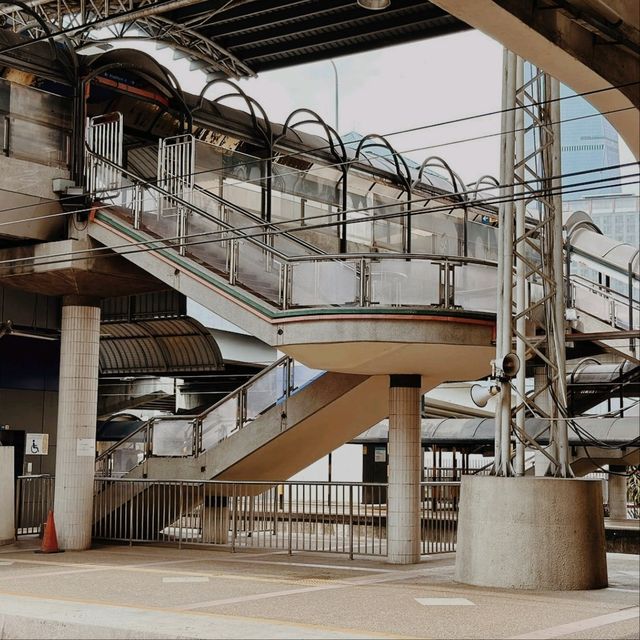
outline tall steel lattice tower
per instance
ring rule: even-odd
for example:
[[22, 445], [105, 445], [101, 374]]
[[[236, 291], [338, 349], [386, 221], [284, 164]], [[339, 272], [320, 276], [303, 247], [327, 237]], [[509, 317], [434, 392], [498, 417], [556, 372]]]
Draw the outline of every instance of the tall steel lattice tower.
[[[525, 446], [533, 447], [549, 459], [549, 475], [564, 477], [571, 475], [568, 459], [567, 402], [565, 363], [565, 294], [561, 189], [560, 98], [559, 82], [505, 49], [503, 70], [501, 159], [500, 182], [498, 297], [495, 374], [501, 381], [501, 389], [496, 406], [494, 474], [502, 476], [523, 475]], [[543, 448], [524, 430], [526, 414], [550, 419], [549, 446]], [[533, 392], [527, 395], [525, 387], [525, 364], [528, 358], [540, 363]], [[505, 358], [515, 352], [521, 365], [513, 377], [506, 371]]]

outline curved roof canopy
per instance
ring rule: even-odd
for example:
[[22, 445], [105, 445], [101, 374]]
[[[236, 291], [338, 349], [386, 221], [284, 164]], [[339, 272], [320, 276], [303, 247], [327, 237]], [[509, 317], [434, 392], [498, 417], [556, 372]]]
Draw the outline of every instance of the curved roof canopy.
[[163, 319], [129, 322], [106, 323], [101, 325], [99, 365], [101, 376], [161, 375], [170, 376], [218, 371], [224, 368], [221, 352], [213, 336], [202, 324], [191, 318]]

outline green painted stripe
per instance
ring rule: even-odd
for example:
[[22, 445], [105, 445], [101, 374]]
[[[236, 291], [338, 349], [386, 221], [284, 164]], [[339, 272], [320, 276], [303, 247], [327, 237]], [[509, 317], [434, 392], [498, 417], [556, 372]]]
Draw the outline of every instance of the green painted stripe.
[[[244, 295], [241, 291], [222, 281], [206, 270], [202, 270], [189, 263], [181, 255], [161, 245], [153, 249], [188, 272], [198, 276], [216, 288], [225, 292], [234, 298], [241, 301], [270, 319], [275, 320], [283, 318], [341, 314], [341, 315], [395, 315], [418, 316], [454, 316], [472, 319], [489, 320], [494, 320], [496, 315], [486, 312], [476, 312], [453, 309], [442, 309], [432, 308], [426, 309], [387, 307], [337, 307], [309, 308], [281, 311], [275, 311], [262, 305], [258, 301]], [[146, 243], [153, 239], [140, 234], [118, 220], [98, 211], [95, 216], [99, 220], [120, 231], [135, 241]]]

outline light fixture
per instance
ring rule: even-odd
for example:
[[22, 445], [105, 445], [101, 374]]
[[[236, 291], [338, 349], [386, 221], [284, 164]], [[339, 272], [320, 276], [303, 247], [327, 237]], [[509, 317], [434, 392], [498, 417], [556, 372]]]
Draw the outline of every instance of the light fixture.
[[357, 4], [363, 8], [370, 10], [379, 10], [386, 9], [391, 4], [391, 0], [357, 0]]

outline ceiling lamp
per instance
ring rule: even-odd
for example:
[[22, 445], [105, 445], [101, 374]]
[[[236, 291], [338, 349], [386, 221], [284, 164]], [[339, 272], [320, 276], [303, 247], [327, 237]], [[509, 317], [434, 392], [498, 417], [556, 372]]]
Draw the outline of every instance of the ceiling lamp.
[[362, 7], [369, 10], [379, 10], [386, 9], [391, 4], [391, 0], [357, 0], [357, 4]]

